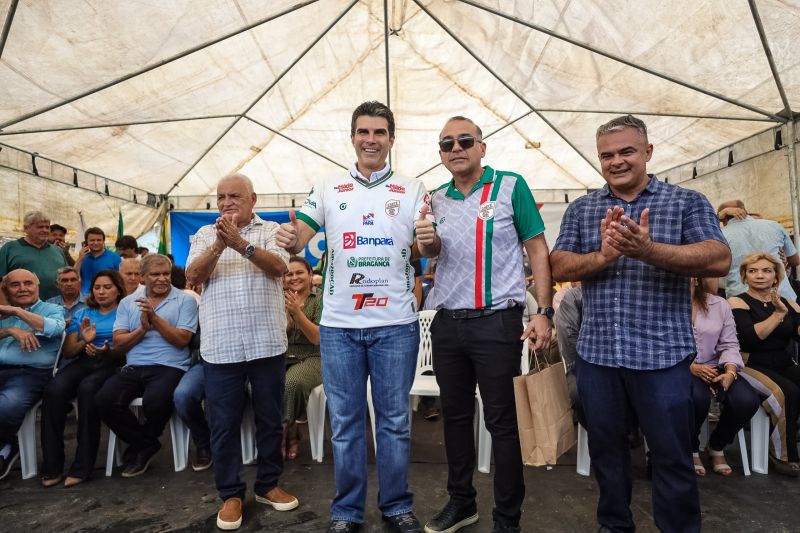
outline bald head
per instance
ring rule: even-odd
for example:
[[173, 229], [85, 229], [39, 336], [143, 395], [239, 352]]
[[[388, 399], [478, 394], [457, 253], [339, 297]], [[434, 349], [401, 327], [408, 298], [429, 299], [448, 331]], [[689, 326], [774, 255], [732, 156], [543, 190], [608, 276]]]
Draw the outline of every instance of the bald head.
[[141, 273], [139, 260], [132, 258], [126, 258], [120, 263], [119, 270], [125, 284], [126, 294], [130, 295], [137, 289], [141, 281]]
[[4, 278], [0, 286], [10, 305], [21, 307], [29, 307], [38, 301], [39, 297], [39, 282], [38, 278], [33, 272], [23, 269], [17, 269], [8, 273]]

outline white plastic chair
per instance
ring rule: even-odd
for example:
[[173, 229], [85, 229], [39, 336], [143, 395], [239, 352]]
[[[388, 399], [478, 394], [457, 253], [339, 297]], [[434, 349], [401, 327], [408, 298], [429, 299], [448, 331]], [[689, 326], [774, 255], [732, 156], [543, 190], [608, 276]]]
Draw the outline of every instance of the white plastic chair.
[[[172, 442], [174, 469], [177, 472], [184, 470], [188, 464], [189, 430], [178, 415], [173, 414], [170, 419], [169, 423]], [[111, 477], [115, 463], [118, 467], [121, 463], [121, 455], [117, 449], [117, 439], [116, 435], [113, 431], [109, 430], [106, 463], [106, 476]], [[141, 417], [142, 398], [140, 397], [133, 400], [129, 405], [136, 415]]]
[[[20, 454], [20, 463], [23, 479], [29, 479], [37, 476], [38, 472], [37, 455], [36, 426], [36, 419], [38, 410], [41, 405], [41, 401], [37, 401], [27, 412], [17, 433], [18, 443]], [[63, 346], [66, 335], [66, 330], [62, 335], [61, 342], [56, 357], [53, 368], [53, 376], [57, 372]]]
[[[751, 445], [752, 471], [757, 473], [768, 474], [768, 452], [769, 418], [764, 409], [760, 407], [751, 420]], [[584, 476], [590, 476], [590, 459], [588, 447], [588, 435], [586, 429], [578, 423], [577, 462], [577, 473]], [[738, 439], [741, 456], [742, 467], [745, 476], [749, 476], [751, 472], [751, 465], [748, 459], [744, 429], [738, 431]], [[700, 443], [707, 441], [708, 425], [707, 418], [701, 429]]]
[[311, 391], [306, 408], [308, 423], [309, 438], [310, 442], [312, 460], [319, 462], [323, 462], [324, 450], [323, 444], [324, 436], [325, 416], [327, 403], [327, 399], [322, 385], [319, 385]]
[[248, 394], [245, 400], [245, 406], [242, 415], [242, 420], [240, 428], [240, 436], [242, 460], [242, 464], [252, 464], [256, 461], [257, 455], [254, 415], [251, 398]]

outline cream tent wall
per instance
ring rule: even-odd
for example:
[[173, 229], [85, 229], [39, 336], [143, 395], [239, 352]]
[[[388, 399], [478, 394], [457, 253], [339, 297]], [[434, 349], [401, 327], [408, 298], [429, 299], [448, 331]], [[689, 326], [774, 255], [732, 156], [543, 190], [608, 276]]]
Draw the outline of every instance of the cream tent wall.
[[[286, 208], [307, 192], [318, 176], [348, 168], [354, 159], [349, 140], [350, 112], [367, 98], [388, 102], [397, 116], [397, 138], [391, 158], [395, 169], [432, 187], [447, 179], [436, 150], [437, 134], [446, 118], [461, 113], [479, 122], [487, 138], [489, 165], [523, 172], [538, 201], [565, 201], [602, 185], [594, 152], [594, 129], [614, 115], [634, 112], [647, 120], [656, 150], [650, 169], [656, 171], [691, 165], [744, 139], [787, 123], [800, 105], [800, 57], [796, 52], [800, 23], [800, 4], [776, 0], [639, 0], [524, 0], [191, 0], [116, 2], [97, 0], [0, 0], [0, 179], [6, 200], [0, 207], [0, 234], [19, 232], [21, 212], [37, 206], [74, 228], [79, 210], [87, 223], [115, 232], [117, 210], [122, 209], [127, 233], [146, 232], [167, 205], [183, 210], [213, 208], [214, 183], [223, 175], [237, 170], [250, 175], [265, 207]], [[754, 179], [743, 165], [736, 180]], [[709, 188], [727, 186], [720, 180]]]

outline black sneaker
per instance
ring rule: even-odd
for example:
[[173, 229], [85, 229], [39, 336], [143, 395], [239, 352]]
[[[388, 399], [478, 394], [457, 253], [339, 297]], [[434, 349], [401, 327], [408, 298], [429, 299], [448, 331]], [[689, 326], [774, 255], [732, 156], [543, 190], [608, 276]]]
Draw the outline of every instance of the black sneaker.
[[444, 508], [427, 523], [424, 529], [425, 533], [453, 533], [464, 527], [473, 524], [478, 521], [479, 517], [477, 511], [477, 507], [474, 501], [466, 503], [450, 499]]
[[343, 520], [332, 520], [326, 533], [356, 533], [362, 530], [362, 524]]
[[193, 471], [197, 472], [204, 471], [210, 468], [213, 463], [212, 458], [211, 451], [209, 447], [200, 447], [195, 450], [195, 456], [191, 466], [192, 466]]
[[9, 473], [14, 464], [18, 461], [19, 457], [19, 449], [17, 441], [11, 444], [11, 449], [7, 458], [0, 457], [0, 480], [4, 479]]
[[395, 533], [424, 533], [417, 517], [411, 512], [398, 515], [392, 516], [383, 515], [382, 520], [388, 523], [389, 530]]
[[159, 444], [141, 451], [136, 454], [132, 462], [125, 465], [121, 475], [125, 478], [130, 478], [138, 476], [146, 472], [150, 464], [159, 450], [160, 450], [160, 444]]
[[520, 527], [516, 526], [504, 525], [494, 521], [494, 525], [491, 533], [520, 533], [521, 531]]

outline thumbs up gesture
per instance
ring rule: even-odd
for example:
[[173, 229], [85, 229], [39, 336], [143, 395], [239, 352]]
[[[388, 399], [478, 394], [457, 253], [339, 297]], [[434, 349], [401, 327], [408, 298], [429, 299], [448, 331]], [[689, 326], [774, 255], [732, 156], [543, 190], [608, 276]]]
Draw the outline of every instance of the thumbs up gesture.
[[422, 248], [432, 246], [434, 245], [436, 238], [436, 232], [432, 221], [428, 219], [428, 214], [430, 213], [428, 204], [424, 203], [418, 218], [415, 222], [416, 237], [418, 245]]
[[297, 225], [298, 227], [296, 216], [294, 209], [290, 209], [289, 212], [290, 222], [282, 224], [279, 227], [276, 234], [276, 241], [279, 246], [290, 251], [293, 250], [297, 243], [298, 232]]

